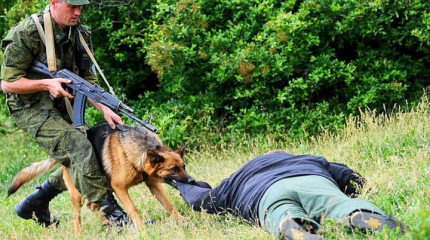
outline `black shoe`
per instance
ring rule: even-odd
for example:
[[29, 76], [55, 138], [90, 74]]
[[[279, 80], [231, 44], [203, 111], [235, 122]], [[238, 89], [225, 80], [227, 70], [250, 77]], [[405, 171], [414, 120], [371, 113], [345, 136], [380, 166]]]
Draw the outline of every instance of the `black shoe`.
[[407, 227], [401, 222], [394, 218], [374, 213], [366, 212], [356, 212], [351, 215], [350, 222], [351, 226], [359, 229], [364, 232], [368, 230], [372, 230], [376, 231], [381, 232], [384, 226], [393, 231], [396, 231], [397, 227], [399, 228], [399, 233], [402, 234], [407, 230]]
[[27, 220], [32, 219], [42, 226], [47, 227], [53, 224], [58, 227], [59, 222], [58, 218], [54, 216], [52, 220], [49, 209], [49, 202], [54, 198], [61, 192], [50, 185], [47, 179], [42, 185], [36, 185], [36, 191], [26, 197], [13, 207], [14, 212], [20, 217]]
[[298, 223], [291, 219], [285, 219], [281, 225], [280, 230], [280, 231], [282, 239], [293, 240], [322, 240], [323, 238], [319, 235], [308, 232], [300, 225]]
[[112, 193], [110, 193], [106, 199], [98, 204], [100, 208], [100, 210], [109, 221], [109, 225], [114, 224], [116, 225], [119, 230], [121, 231], [124, 226], [132, 226], [132, 222], [129, 217], [127, 213], [121, 208], [115, 199]]
[[149, 225], [156, 224], [156, 220], [154, 219], [147, 219], [149, 220], [145, 220], [144, 223], [145, 225]]

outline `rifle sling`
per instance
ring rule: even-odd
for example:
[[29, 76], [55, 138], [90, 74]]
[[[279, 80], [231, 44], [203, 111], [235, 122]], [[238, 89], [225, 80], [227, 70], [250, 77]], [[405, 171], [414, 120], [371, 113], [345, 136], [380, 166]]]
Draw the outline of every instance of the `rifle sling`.
[[37, 16], [37, 14], [32, 14], [31, 16], [35, 23], [40, 36], [43, 43], [46, 45], [46, 43], [44, 31], [42, 25], [41, 25], [39, 20]]
[[114, 97], [116, 97], [116, 96], [112, 88], [109, 84], [103, 73], [100, 68], [95, 59], [92, 53], [88, 47], [82, 35], [78, 29], [79, 39], [80, 41], [93, 63], [102, 77], [109, 89], [109, 90]]
[[56, 64], [55, 47], [54, 40], [52, 23], [51, 19], [51, 15], [49, 11], [48, 11], [44, 13], [43, 18], [44, 16], [45, 34], [46, 51], [47, 55], [47, 64], [50, 72], [55, 72], [56, 70]]

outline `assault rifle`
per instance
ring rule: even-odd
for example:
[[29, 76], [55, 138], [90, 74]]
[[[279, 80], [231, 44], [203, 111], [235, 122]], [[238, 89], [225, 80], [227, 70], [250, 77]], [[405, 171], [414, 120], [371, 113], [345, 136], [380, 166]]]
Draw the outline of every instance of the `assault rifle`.
[[[70, 80], [73, 82], [64, 84], [69, 88], [73, 90], [72, 94], [75, 95], [73, 107], [73, 125], [75, 128], [82, 129], [85, 124], [84, 116], [86, 99], [87, 97], [93, 100], [94, 102], [103, 104], [111, 109], [115, 112], [125, 115], [134, 121], [140, 124], [151, 131], [158, 134], [160, 131], [150, 124], [151, 116], [147, 117], [145, 121], [143, 121], [134, 115], [134, 110], [115, 97], [108, 93], [103, 89], [97, 86], [95, 86], [68, 70], [64, 69], [51, 73], [46, 65], [37, 60], [34, 60], [29, 70], [33, 72], [45, 75], [51, 78], [65, 78]], [[116, 125], [121, 129], [126, 129], [121, 126]]]

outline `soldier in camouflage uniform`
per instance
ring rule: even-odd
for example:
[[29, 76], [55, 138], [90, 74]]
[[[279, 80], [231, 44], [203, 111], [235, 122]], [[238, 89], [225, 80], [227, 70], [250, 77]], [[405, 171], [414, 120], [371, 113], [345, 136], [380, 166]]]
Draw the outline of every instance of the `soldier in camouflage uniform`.
[[[27, 71], [34, 59], [47, 63], [46, 45], [42, 42], [34, 20], [28, 17], [12, 28], [1, 44], [4, 55], [4, 59], [1, 69], [1, 88], [7, 95], [7, 105], [11, 115], [18, 126], [23, 130], [47, 153], [68, 168], [75, 186], [84, 197], [90, 201], [99, 204], [104, 215], [118, 225], [129, 222], [128, 217], [115, 201], [112, 194], [112, 190], [105, 176], [101, 175], [95, 154], [90, 143], [82, 132], [72, 127], [70, 119], [64, 106], [63, 96], [73, 100], [73, 96], [63, 89], [61, 84], [71, 81], [63, 78], [47, 79], [40, 75]], [[91, 69], [89, 61], [85, 64], [80, 58], [85, 54], [82, 49], [78, 49], [79, 41], [76, 37], [77, 31], [81, 31], [85, 41], [91, 45], [90, 30], [78, 22], [82, 5], [90, 3], [86, 0], [50, 0], [50, 9], [55, 47], [56, 69], [67, 69], [82, 77], [91, 83], [98, 84], [93, 64]], [[25, 219], [33, 219], [33, 212], [36, 217], [36, 221], [45, 227], [53, 223], [58, 224], [58, 218], [51, 219], [49, 208], [49, 201], [66, 189], [62, 176], [62, 168], [55, 172], [40, 186], [36, 186], [37, 190], [24, 199], [14, 207], [14, 211], [21, 217]], [[107, 107], [88, 99], [91, 104], [103, 113], [105, 120], [115, 129], [115, 123], [123, 125], [121, 118]], [[43, 13], [37, 13], [39, 20], [43, 26]], [[50, 94], [56, 99], [51, 100]]]

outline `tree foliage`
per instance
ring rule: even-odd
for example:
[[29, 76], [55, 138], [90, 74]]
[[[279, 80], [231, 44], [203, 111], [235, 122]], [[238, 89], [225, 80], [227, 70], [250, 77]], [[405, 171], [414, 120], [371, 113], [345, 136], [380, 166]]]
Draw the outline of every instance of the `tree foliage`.
[[[292, 137], [305, 137], [319, 132], [321, 128], [335, 131], [343, 125], [345, 116], [356, 114], [359, 108], [380, 108], [398, 103], [413, 102], [429, 84], [430, 72], [430, 8], [425, 0], [388, 1], [384, 0], [363, 1], [359, 0], [288, 1], [270, 0], [223, 0], [217, 1], [199, 0], [163, 1], [113, 0], [96, 0], [83, 10], [82, 22], [92, 28], [94, 46], [97, 58], [109, 80], [125, 101], [136, 109], [138, 116], [152, 115], [156, 118], [154, 124], [162, 129], [162, 137], [169, 143], [177, 143], [187, 138], [197, 144], [205, 138], [223, 144], [244, 133], [259, 134], [288, 135]], [[9, 23], [13, 23], [22, 13], [43, 6], [43, 0], [20, 0], [6, 10]], [[89, 115], [96, 123], [102, 120], [90, 111]]]

